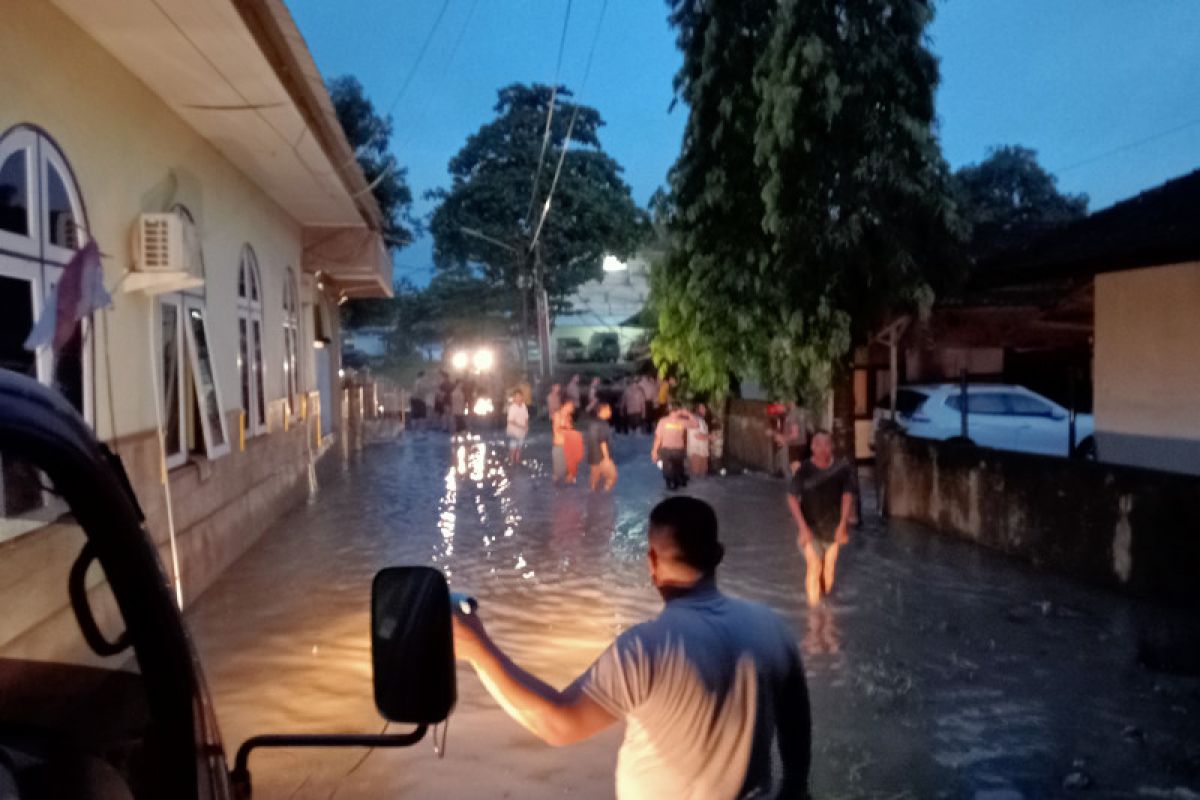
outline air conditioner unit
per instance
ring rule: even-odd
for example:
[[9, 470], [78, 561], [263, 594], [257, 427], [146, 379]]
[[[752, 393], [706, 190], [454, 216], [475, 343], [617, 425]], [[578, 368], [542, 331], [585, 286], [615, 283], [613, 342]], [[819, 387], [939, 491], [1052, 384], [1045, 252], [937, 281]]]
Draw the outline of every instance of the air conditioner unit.
[[175, 213], [147, 213], [140, 215], [135, 230], [134, 252], [136, 269], [143, 272], [183, 272], [188, 268], [184, 244], [184, 221]]

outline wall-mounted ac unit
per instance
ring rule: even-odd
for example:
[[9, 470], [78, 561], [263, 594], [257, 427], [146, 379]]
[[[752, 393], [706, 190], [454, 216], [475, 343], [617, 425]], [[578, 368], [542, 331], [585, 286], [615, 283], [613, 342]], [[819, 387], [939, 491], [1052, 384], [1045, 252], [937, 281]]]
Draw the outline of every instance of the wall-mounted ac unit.
[[134, 233], [134, 243], [135, 269], [144, 272], [186, 272], [188, 267], [184, 243], [183, 219], [173, 213], [146, 213], [139, 216]]

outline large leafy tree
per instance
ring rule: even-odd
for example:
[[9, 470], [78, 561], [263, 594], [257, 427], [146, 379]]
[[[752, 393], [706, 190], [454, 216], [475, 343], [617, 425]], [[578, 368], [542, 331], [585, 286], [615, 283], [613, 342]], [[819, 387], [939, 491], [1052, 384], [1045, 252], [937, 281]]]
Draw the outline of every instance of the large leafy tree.
[[357, 78], [350, 76], [340, 76], [329, 81], [328, 88], [335, 111], [383, 215], [383, 238], [390, 249], [397, 250], [411, 243], [414, 224], [411, 215], [412, 194], [407, 182], [407, 169], [400, 166], [390, 147], [393, 125], [391, 117], [378, 114]]
[[[631, 255], [646, 233], [648, 217], [635, 205], [618, 163], [602, 150], [598, 134], [603, 122], [597, 110], [571, 102], [569, 90], [514, 84], [499, 90], [495, 118], [480, 128], [449, 163], [452, 187], [430, 193], [441, 202], [431, 217], [435, 262], [441, 270], [457, 270], [476, 263], [490, 287], [516, 287], [521, 271], [530, 265], [525, 255], [551, 186], [556, 164], [570, 132], [570, 143], [540, 238], [546, 286], [551, 298], [563, 298], [589, 279], [599, 277], [604, 254]], [[542, 151], [547, 111], [552, 100], [556, 103], [549, 138], [536, 187], [534, 177]], [[503, 242], [500, 246], [464, 232], [474, 230]]]
[[981, 256], [1018, 241], [1035, 231], [1069, 222], [1087, 214], [1088, 200], [1087, 194], [1066, 194], [1059, 191], [1056, 178], [1038, 163], [1036, 151], [1015, 144], [991, 148], [982, 163], [964, 166], [954, 173], [954, 185], [963, 214], [972, 227], [972, 251]]
[[675, 85], [691, 109], [680, 158], [672, 171], [674, 248], [654, 272], [654, 293], [661, 321], [653, 352], [661, 365], [680, 364], [701, 390], [721, 391], [732, 376], [754, 376], [775, 392], [812, 397], [825, 391], [852, 348], [893, 309], [925, 301], [953, 272], [961, 228], [935, 133], [934, 92], [938, 77], [936, 61], [926, 48], [924, 32], [933, 14], [929, 0], [757, 0], [699, 5], [681, 0], [668, 0], [685, 60]]

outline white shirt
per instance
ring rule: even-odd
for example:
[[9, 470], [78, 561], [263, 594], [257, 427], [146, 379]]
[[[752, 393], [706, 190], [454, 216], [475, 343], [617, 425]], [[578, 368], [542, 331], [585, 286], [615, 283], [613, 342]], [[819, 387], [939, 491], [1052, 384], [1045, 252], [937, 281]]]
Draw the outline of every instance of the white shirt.
[[616, 780], [618, 799], [727, 800], [731, 798], [778, 798], [797, 787], [782, 787], [782, 763], [789, 764], [789, 780], [807, 779], [810, 722], [803, 670], [794, 637], [783, 621], [766, 607], [722, 595], [712, 583], [704, 583], [683, 596], [669, 600], [659, 617], [625, 631], [576, 682], [584, 693], [615, 716], [627, 720], [626, 735], [618, 757]]
[[507, 435], [511, 438], [525, 438], [528, 428], [528, 408], [524, 404], [510, 403], [507, 415]]
[[689, 455], [708, 458], [709, 454], [709, 430], [705, 421], [698, 416], [695, 417], [696, 423], [696, 427], [689, 429], [687, 436], [687, 451]]

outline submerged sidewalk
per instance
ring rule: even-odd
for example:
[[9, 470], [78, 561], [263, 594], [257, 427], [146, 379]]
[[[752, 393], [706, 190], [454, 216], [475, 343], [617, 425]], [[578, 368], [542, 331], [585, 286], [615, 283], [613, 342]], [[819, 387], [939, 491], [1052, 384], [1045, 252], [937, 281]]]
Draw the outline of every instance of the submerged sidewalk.
[[[729, 555], [718, 576], [725, 591], [771, 605], [792, 623], [805, 657], [814, 717], [813, 792], [817, 798], [1034, 798], [1070, 794], [1063, 784], [1090, 784], [1089, 797], [1187, 798], [1200, 789], [1200, 681], [1151, 674], [1135, 663], [1135, 609], [1129, 602], [914, 526], [878, 523], [868, 501], [864, 521], [842, 563], [837, 594], [817, 613], [803, 608], [803, 569], [779, 480], [751, 475], [693, 481], [689, 491], [716, 506]], [[645, 437], [617, 437], [615, 452], [622, 476], [613, 495], [590, 495], [583, 486], [555, 490], [549, 483], [547, 441], [531, 441], [527, 466], [509, 471], [500, 440], [455, 442], [440, 433], [409, 433], [399, 442], [371, 446], [350, 462], [327, 470], [317, 498], [280, 521], [196, 603], [188, 618], [207, 668], [227, 748], [266, 732], [377, 732], [384, 727], [372, 704], [368, 597], [374, 571], [395, 564], [434, 564], [447, 574], [455, 588], [475, 594], [492, 635], [520, 662], [555, 685], [571, 681], [624, 628], [656, 613], [660, 603], [646, 576], [644, 535], [647, 512], [665, 493]], [[547, 748], [497, 709], [469, 668], [459, 668], [459, 703], [449, 723], [445, 759], [437, 759], [431, 738], [408, 750], [261, 751], [251, 758], [257, 798], [519, 798], [610, 798], [621, 725], [590, 742], [562, 749]]]

